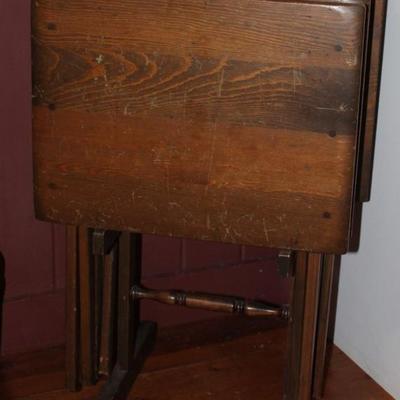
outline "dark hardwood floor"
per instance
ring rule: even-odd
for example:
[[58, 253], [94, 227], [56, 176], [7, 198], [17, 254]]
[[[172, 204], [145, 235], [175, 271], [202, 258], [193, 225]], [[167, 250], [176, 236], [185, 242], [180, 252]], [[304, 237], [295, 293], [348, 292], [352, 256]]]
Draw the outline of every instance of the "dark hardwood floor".
[[[237, 319], [233, 318], [203, 322], [177, 327], [163, 329], [160, 333], [156, 349], [131, 392], [130, 400], [207, 400], [211, 399], [226, 400], [277, 400], [282, 398], [282, 380], [284, 372], [285, 345], [287, 332], [285, 327], [274, 322]], [[96, 398], [101, 382], [97, 386], [86, 389], [78, 393], [69, 393], [64, 390], [64, 352], [61, 347], [34, 353], [4, 358], [0, 363], [0, 399], [41, 400], [91, 400]], [[329, 400], [388, 400], [392, 398], [345, 355], [334, 346], [331, 352], [325, 398]]]

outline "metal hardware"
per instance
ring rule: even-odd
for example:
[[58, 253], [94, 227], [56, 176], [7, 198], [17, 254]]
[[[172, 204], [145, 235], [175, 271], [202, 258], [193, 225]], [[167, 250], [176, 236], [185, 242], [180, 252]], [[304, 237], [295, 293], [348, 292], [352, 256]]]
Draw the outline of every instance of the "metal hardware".
[[278, 265], [278, 270], [280, 274], [283, 278], [288, 278], [294, 275], [294, 271], [295, 257], [293, 251], [289, 250], [281, 250], [279, 253], [277, 261]]
[[92, 242], [92, 251], [93, 255], [100, 255], [100, 256], [109, 254], [113, 248], [117, 241], [121, 233], [121, 232], [109, 230], [104, 230], [96, 229], [93, 231]]

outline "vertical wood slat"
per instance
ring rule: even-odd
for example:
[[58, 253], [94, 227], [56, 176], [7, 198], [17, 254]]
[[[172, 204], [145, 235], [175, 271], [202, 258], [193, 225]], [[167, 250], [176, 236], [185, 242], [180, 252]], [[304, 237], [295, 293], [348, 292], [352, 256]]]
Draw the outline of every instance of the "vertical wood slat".
[[67, 226], [67, 263], [66, 286], [66, 386], [68, 390], [77, 391], [80, 385], [79, 372], [79, 355], [80, 351], [79, 332], [80, 323], [79, 318], [80, 307], [79, 306], [79, 288], [78, 255], [78, 228], [74, 226]]
[[363, 141], [362, 148], [361, 173], [359, 185], [359, 202], [366, 202], [370, 200], [371, 196], [371, 188], [375, 141], [379, 101], [381, 73], [382, 65], [382, 58], [384, 43], [385, 28], [387, 8], [387, 0], [377, 0], [372, 3], [371, 14], [372, 19], [370, 31], [371, 39], [371, 47], [368, 62], [369, 74], [367, 83], [367, 107]]
[[326, 362], [327, 346], [330, 317], [331, 303], [333, 283], [334, 279], [335, 267], [338, 257], [334, 255], [325, 255], [321, 279], [321, 288], [318, 315], [318, 320], [316, 346], [316, 353], [314, 371], [313, 396], [317, 399], [323, 398], [324, 382], [326, 367]]
[[93, 266], [90, 248], [90, 232], [88, 228], [81, 226], [79, 228], [79, 272], [80, 280], [79, 284], [80, 290], [80, 303], [81, 309], [80, 318], [81, 330], [80, 328], [81, 340], [81, 368], [82, 382], [83, 386], [95, 384], [95, 364], [94, 357], [95, 351], [94, 344], [95, 346], [94, 335], [95, 331], [94, 326], [94, 285]]
[[297, 372], [300, 368], [299, 361], [299, 352], [302, 326], [300, 322], [302, 318], [304, 298], [304, 290], [307, 270], [306, 257], [306, 253], [296, 253], [295, 275], [291, 283], [291, 298], [290, 302], [291, 306], [291, 314], [289, 322], [287, 363], [285, 373], [286, 373], [284, 385], [284, 400], [294, 400], [299, 385]]
[[131, 370], [133, 367], [136, 337], [140, 319], [138, 302], [133, 302], [130, 292], [133, 285], [140, 282], [141, 268], [142, 238], [140, 234], [123, 233], [120, 238], [119, 251], [118, 286], [119, 295], [118, 316], [118, 349], [117, 351], [118, 363], [120, 370]]
[[155, 334], [155, 325], [143, 323], [140, 327], [139, 305], [139, 301], [134, 301], [131, 295], [132, 285], [140, 283], [141, 268], [142, 238], [142, 234], [135, 234], [124, 232], [119, 238], [118, 277], [118, 317], [117, 340], [117, 360], [111, 375], [99, 394], [99, 399], [104, 400], [114, 400], [125, 399], [133, 383], [141, 369], [145, 359], [151, 349]]
[[93, 354], [94, 362], [94, 375], [96, 379], [98, 378], [100, 362], [100, 351], [101, 341], [103, 306], [103, 292], [104, 270], [104, 265], [105, 259], [104, 255], [93, 255], [94, 267], [93, 276], [94, 274], [94, 279], [93, 283], [94, 287], [94, 331], [94, 356]]
[[115, 335], [117, 314], [115, 309], [117, 304], [115, 296], [117, 295], [116, 282], [116, 266], [114, 262], [115, 249], [118, 243], [118, 239], [120, 232], [108, 230], [94, 229], [92, 236], [92, 244], [91, 248], [94, 259], [95, 268], [94, 271], [94, 307], [95, 314], [94, 319], [94, 346], [95, 378], [98, 378], [99, 374], [108, 376], [111, 372], [116, 357]]
[[331, 299], [329, 324], [328, 327], [328, 340], [333, 342], [335, 333], [335, 329], [337, 312], [338, 299], [339, 289], [340, 278], [341, 260], [341, 256], [336, 255], [336, 260], [333, 277], [332, 290]]
[[307, 279], [307, 286], [305, 294], [305, 299], [303, 319], [303, 324], [302, 351], [300, 371], [300, 378], [299, 399], [306, 400], [311, 399], [312, 387], [312, 382], [314, 362], [315, 337], [316, 333], [318, 305], [320, 288], [320, 278], [322, 263], [322, 255], [320, 254], [309, 253], [308, 256]]
[[309, 400], [312, 392], [312, 381], [314, 361], [314, 346], [316, 330], [318, 301], [319, 297], [322, 254], [298, 252], [296, 258], [295, 278], [293, 284], [292, 298], [291, 302], [292, 306], [292, 313], [289, 331], [289, 344], [287, 372], [285, 384], [285, 393], [284, 398], [287, 400]]
[[117, 278], [115, 261], [116, 257], [115, 253], [119, 250], [117, 245], [116, 248], [111, 251], [111, 253], [104, 256], [104, 264], [103, 295], [103, 302], [101, 324], [100, 355], [99, 366], [99, 373], [106, 376], [109, 376], [114, 366], [116, 355], [116, 319], [117, 315], [116, 308], [117, 304], [116, 299], [117, 290], [116, 283], [117, 285], [116, 278]]

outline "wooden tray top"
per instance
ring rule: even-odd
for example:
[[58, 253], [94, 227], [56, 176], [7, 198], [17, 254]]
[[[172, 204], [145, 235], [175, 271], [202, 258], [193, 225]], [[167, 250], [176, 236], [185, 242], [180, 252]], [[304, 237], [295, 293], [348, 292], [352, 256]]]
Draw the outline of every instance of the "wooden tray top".
[[367, 43], [368, 1], [167, 0], [38, 0], [33, 3], [33, 116], [36, 212], [39, 218], [62, 223], [255, 245], [335, 253], [347, 251], [352, 219], [365, 77], [365, 51]]

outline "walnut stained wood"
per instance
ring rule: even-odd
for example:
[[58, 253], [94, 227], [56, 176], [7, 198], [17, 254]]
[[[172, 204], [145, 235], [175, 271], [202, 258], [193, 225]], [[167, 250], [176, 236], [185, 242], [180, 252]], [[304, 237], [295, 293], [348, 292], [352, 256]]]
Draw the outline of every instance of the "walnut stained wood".
[[286, 380], [284, 400], [306, 400], [310, 399], [312, 394], [313, 376], [315, 349], [315, 337], [317, 325], [317, 314], [319, 298], [321, 269], [322, 265], [322, 255], [310, 253], [299, 252], [296, 256], [296, 262], [291, 303], [291, 319], [289, 327], [287, 364], [285, 380]]
[[195, 1], [91, 0], [69, 1], [39, 0], [33, 3], [34, 137], [36, 209], [39, 218], [72, 224], [159, 234], [320, 252], [345, 253], [350, 231], [359, 125], [360, 101], [367, 8], [365, 1], [260, 1], [219, 0], [211, 2]]
[[102, 375], [109, 376], [115, 363], [116, 347], [116, 322], [116, 297], [117, 289], [116, 285], [117, 265], [115, 258], [117, 249], [113, 249], [110, 254], [106, 255], [104, 261], [104, 276], [103, 297], [103, 301], [100, 349], [99, 374]]
[[331, 317], [330, 312], [332, 305], [332, 296], [335, 272], [335, 267], [338, 268], [340, 263], [339, 257], [332, 255], [325, 255], [323, 259], [323, 264], [321, 270], [321, 281], [320, 298], [318, 310], [317, 330], [316, 334], [315, 353], [314, 367], [313, 390], [313, 397], [316, 399], [323, 399], [327, 362], [326, 358], [327, 352], [328, 338], [330, 318]]
[[368, 81], [367, 100], [365, 115], [365, 132], [362, 136], [361, 144], [363, 147], [361, 163], [361, 170], [359, 186], [359, 200], [363, 202], [369, 201], [371, 196], [371, 187], [375, 139], [377, 124], [377, 115], [379, 99], [382, 58], [384, 39], [387, 5], [387, 0], [377, 0], [369, 4], [370, 14], [370, 47], [368, 55], [368, 72], [367, 77]]
[[188, 292], [173, 290], [152, 290], [139, 285], [134, 285], [131, 294], [133, 299], [151, 300], [170, 305], [178, 305], [190, 308], [207, 310], [212, 311], [243, 315], [249, 317], [256, 317], [261, 318], [272, 317], [285, 319], [289, 319], [289, 307], [285, 305], [280, 306], [275, 304], [270, 304], [249, 300], [243, 298], [230, 296], [225, 296], [201, 292]]

